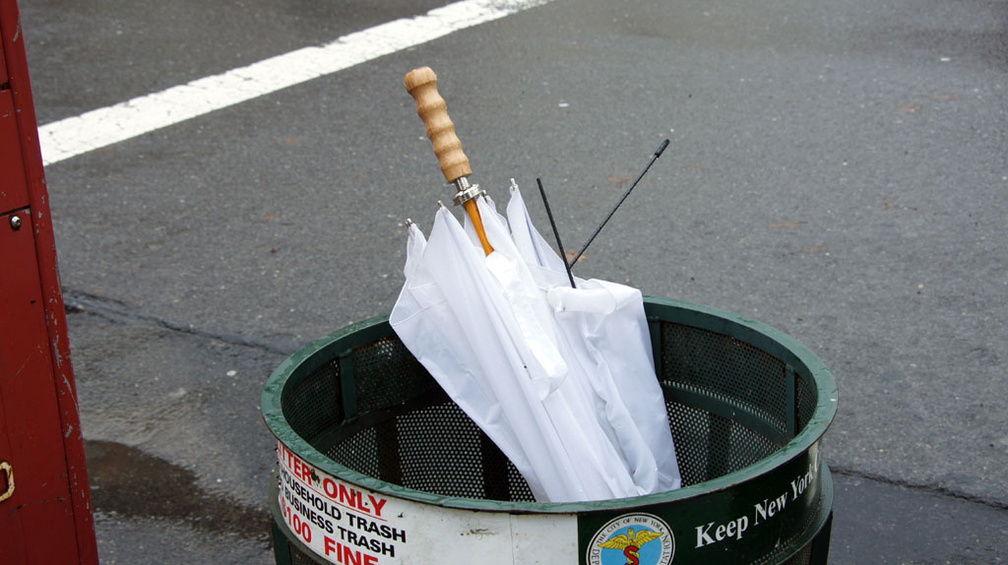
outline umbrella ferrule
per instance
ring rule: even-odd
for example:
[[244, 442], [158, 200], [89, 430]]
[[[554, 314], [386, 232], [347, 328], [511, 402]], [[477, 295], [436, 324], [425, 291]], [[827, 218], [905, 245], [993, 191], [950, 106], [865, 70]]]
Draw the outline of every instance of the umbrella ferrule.
[[458, 189], [454, 199], [455, 205], [460, 205], [485, 193], [477, 184], [470, 184], [468, 177], [463, 176], [451, 183]]

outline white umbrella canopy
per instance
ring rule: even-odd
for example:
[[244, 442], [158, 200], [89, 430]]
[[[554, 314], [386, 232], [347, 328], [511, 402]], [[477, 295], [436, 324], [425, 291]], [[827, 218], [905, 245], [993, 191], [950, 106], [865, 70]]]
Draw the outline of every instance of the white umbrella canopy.
[[[410, 227], [405, 285], [389, 319], [403, 342], [457, 404], [482, 428], [523, 475], [537, 500], [555, 502], [620, 498], [668, 490], [679, 486], [679, 473], [661, 391], [655, 376], [640, 291], [621, 285], [595, 280], [578, 280], [578, 288], [570, 288], [563, 269], [543, 267], [540, 262], [527, 263], [515, 240], [488, 200], [480, 198], [478, 204], [493, 252], [485, 256], [476, 237], [467, 232], [446, 208], [439, 209], [428, 241], [414, 223]], [[527, 221], [527, 213], [515, 188], [512, 198], [511, 215]], [[544, 241], [531, 223], [526, 245]], [[556, 267], [558, 256], [543, 261]]]
[[642, 493], [661, 492], [681, 487], [681, 479], [663, 395], [655, 373], [650, 337], [640, 290], [628, 286], [596, 279], [576, 280], [577, 288], [569, 287], [565, 263], [549, 246], [533, 225], [517, 185], [512, 182], [512, 195], [507, 210], [517, 248], [526, 250], [522, 255], [535, 275], [541, 292], [545, 293], [555, 323], [569, 348], [564, 358], [576, 360], [581, 372], [580, 383], [588, 385], [602, 425], [617, 448]]
[[532, 224], [517, 186], [513, 186], [507, 219], [497, 213], [491, 200], [465, 181], [470, 170], [429, 68], [407, 74], [407, 87], [416, 100], [447, 180], [457, 186], [468, 216], [465, 228], [442, 206], [438, 211], [428, 240], [414, 223], [409, 226], [405, 284], [389, 320], [401, 340], [453, 399], [517, 467], [538, 501], [559, 502], [621, 498], [678, 488], [679, 473], [661, 391], [655, 376], [641, 294], [636, 289], [603, 281], [583, 280], [571, 289], [563, 261], [551, 249]]
[[[429, 242], [422, 244], [418, 228], [411, 226], [406, 285], [390, 316], [390, 323], [408, 349], [423, 364], [455, 402], [482, 428], [523, 475], [538, 501], [568, 501], [615, 498], [637, 494], [619, 456], [595, 422], [591, 411], [567, 377], [566, 364], [535, 319], [526, 302], [510, 303], [505, 286], [515, 289], [518, 278], [510, 268], [515, 267], [499, 250], [485, 257], [451, 213], [443, 208], [437, 213]], [[588, 425], [578, 413], [589, 415]]]

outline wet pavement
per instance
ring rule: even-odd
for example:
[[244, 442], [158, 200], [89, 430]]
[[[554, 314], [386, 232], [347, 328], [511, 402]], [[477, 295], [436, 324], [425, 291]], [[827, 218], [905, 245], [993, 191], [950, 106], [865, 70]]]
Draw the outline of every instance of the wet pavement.
[[[578, 248], [663, 137], [673, 143], [578, 267], [579, 274], [629, 283], [649, 294], [703, 303], [761, 320], [792, 334], [824, 359], [837, 378], [842, 404], [825, 446], [838, 485], [831, 563], [997, 564], [1008, 555], [1008, 410], [1004, 379], [1008, 345], [1008, 239], [1002, 234], [1008, 195], [1008, 2], [929, 0], [802, 2], [558, 0], [46, 167], [49, 184], [103, 563], [269, 562], [265, 500], [274, 446], [257, 410], [263, 381], [285, 356], [320, 335], [391, 309], [402, 281], [406, 216], [428, 228], [435, 202], [448, 196], [401, 76], [420, 64], [434, 67], [479, 182], [500, 199], [512, 175], [526, 188], [542, 176], [566, 244]], [[422, 14], [439, 3], [299, 0], [216, 3], [20, 1], [39, 123], [48, 123], [394, 20]]]
[[94, 474], [91, 484], [93, 504], [105, 514], [156, 519], [181, 520], [196, 529], [219, 533], [234, 533], [248, 539], [264, 541], [264, 518], [260, 507], [244, 504], [207, 492], [198, 486], [194, 472], [170, 462], [150, 455], [138, 448], [108, 441], [86, 441], [87, 466]]

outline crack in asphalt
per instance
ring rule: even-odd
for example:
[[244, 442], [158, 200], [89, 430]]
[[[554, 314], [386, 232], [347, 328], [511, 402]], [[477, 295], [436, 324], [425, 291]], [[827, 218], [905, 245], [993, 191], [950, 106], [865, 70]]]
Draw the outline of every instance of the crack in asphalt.
[[998, 510], [1008, 510], [1008, 502], [989, 500], [943, 486], [914, 483], [908, 481], [886, 477], [882, 475], [838, 466], [830, 464], [830, 471], [835, 475], [851, 478], [861, 479], [896, 487], [905, 488], [909, 490], [981, 505]]
[[124, 302], [79, 291], [64, 289], [63, 293], [65, 306], [68, 313], [78, 312], [92, 314], [113, 322], [142, 323], [193, 336], [217, 340], [233, 345], [248, 347], [266, 352], [288, 356], [295, 350], [290, 347], [285, 347], [265, 340], [246, 337], [239, 334], [219, 333], [198, 329], [191, 325], [182, 325], [163, 318], [138, 312]]

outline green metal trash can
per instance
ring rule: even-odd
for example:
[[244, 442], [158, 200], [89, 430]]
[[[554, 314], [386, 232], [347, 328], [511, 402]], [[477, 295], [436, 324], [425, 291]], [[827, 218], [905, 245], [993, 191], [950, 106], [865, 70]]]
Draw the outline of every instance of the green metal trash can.
[[384, 318], [355, 324], [303, 348], [278, 367], [264, 387], [261, 403], [265, 421], [277, 439], [277, 480], [269, 495], [277, 564], [332, 563], [343, 565], [441, 564], [478, 562], [485, 565], [544, 564], [558, 565], [815, 564], [827, 562], [833, 505], [833, 480], [820, 452], [820, 442], [837, 409], [836, 382], [820, 359], [794, 339], [761, 323], [707, 307], [666, 299], [647, 298], [644, 302], [650, 325], [657, 374], [663, 389], [684, 486], [676, 491], [626, 499], [578, 503], [536, 503], [520, 475], [488, 438], [458, 408], [400, 342]]

